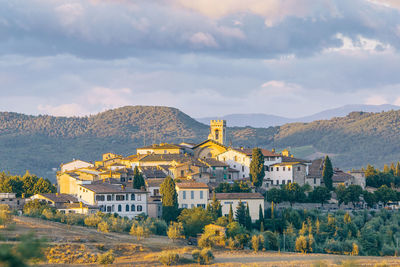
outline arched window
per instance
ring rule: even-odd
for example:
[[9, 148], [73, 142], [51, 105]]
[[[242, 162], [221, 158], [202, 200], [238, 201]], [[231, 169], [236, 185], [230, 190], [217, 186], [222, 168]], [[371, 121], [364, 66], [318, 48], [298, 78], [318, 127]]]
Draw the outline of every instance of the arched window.
[[137, 206], [137, 211], [142, 211], [142, 206], [140, 205]]
[[135, 205], [133, 203], [131, 206], [131, 211], [134, 212], [135, 210]]
[[122, 206], [120, 205], [118, 205], [118, 212], [121, 212], [122, 210]]
[[126, 205], [126, 212], [129, 212], [129, 205]]
[[219, 131], [217, 128], [215, 131], [215, 139], [218, 140], [219, 140]]
[[135, 200], [135, 194], [131, 194], [131, 200]]

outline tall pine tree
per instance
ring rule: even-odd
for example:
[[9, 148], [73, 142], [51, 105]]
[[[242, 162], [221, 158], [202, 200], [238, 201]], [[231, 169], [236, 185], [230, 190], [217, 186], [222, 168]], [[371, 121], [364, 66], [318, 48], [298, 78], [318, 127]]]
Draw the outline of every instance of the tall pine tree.
[[263, 209], [262, 211], [262, 206], [260, 203], [259, 208], [259, 225], [261, 230], [261, 224], [263, 224], [264, 220]]
[[145, 182], [143, 176], [140, 172], [137, 166], [135, 166], [134, 171], [133, 184], [133, 188], [136, 189], [140, 189], [145, 186]]
[[247, 227], [246, 226], [246, 208], [243, 202], [242, 203], [240, 199], [239, 202], [239, 203], [236, 209], [236, 221], [243, 226]]
[[250, 176], [253, 187], [254, 186], [258, 188], [262, 186], [263, 180], [265, 176], [264, 163], [264, 157], [260, 148], [254, 148], [252, 152], [252, 158], [250, 166]]
[[323, 170], [323, 180], [326, 187], [330, 190], [334, 189], [333, 188], [332, 178], [333, 174], [333, 169], [331, 161], [329, 157], [327, 155], [325, 158]]
[[178, 214], [178, 207], [177, 194], [175, 186], [175, 183], [172, 178], [173, 177], [167, 176], [164, 180], [162, 184], [160, 186], [160, 193], [162, 197], [162, 216], [165, 221], [169, 223], [171, 221], [175, 221]]
[[252, 220], [250, 215], [249, 206], [247, 202], [246, 212], [245, 223], [245, 227], [249, 230], [251, 230], [252, 226]]
[[400, 162], [398, 162], [396, 166], [395, 176], [400, 176]]
[[229, 223], [232, 223], [234, 219], [233, 217], [233, 213], [232, 204], [230, 204], [230, 208], [228, 216], [228, 219]]
[[211, 204], [211, 213], [214, 220], [218, 220], [217, 219], [222, 216], [222, 207], [220, 201], [219, 202], [216, 198], [216, 194], [217, 193], [213, 192], [213, 198]]

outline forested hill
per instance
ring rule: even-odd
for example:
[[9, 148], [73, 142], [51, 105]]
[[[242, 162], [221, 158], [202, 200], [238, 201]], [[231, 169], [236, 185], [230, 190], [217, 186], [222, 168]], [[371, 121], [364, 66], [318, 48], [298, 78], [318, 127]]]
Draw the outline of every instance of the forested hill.
[[[27, 168], [33, 173], [53, 179], [55, 174], [50, 170], [75, 158], [91, 161], [99, 159], [102, 153], [110, 151], [127, 155], [135, 153], [135, 149], [145, 144], [165, 142], [199, 142], [207, 138], [209, 126], [196, 121], [187, 115], [174, 108], [164, 107], [131, 106], [111, 110], [87, 117], [77, 118], [70, 118], [46, 116], [31, 116], [9, 112], [0, 113], [0, 170], [23, 174]], [[380, 113], [369, 113], [353, 112], [346, 117], [308, 123], [292, 123], [280, 127], [260, 128], [242, 128], [236, 127], [228, 129], [228, 141], [233, 145], [256, 146], [281, 149], [290, 147], [296, 156], [315, 158], [326, 153], [332, 154], [335, 165], [344, 168], [357, 168], [370, 163], [380, 166], [388, 162], [400, 160], [400, 110]]]

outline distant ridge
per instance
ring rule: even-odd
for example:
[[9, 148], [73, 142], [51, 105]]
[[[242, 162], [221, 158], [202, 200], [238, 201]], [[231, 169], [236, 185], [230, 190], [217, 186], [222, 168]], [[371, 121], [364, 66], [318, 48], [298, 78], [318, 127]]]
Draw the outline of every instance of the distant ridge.
[[229, 122], [229, 126], [236, 127], [245, 127], [247, 126], [260, 128], [274, 126], [280, 126], [288, 123], [301, 122], [311, 122], [317, 120], [328, 120], [335, 117], [343, 117], [350, 113], [355, 111], [370, 112], [378, 112], [394, 110], [399, 110], [400, 106], [398, 106], [387, 104], [382, 105], [347, 105], [337, 108], [327, 110], [308, 116], [296, 118], [290, 118], [286, 117], [267, 114], [255, 113], [257, 114], [231, 114], [219, 117], [212, 117], [198, 118], [197, 120], [207, 125], [211, 119], [224, 119]]
[[[136, 153], [136, 148], [145, 145], [164, 142], [179, 143], [183, 141], [197, 143], [207, 139], [209, 129], [208, 125], [200, 123], [176, 108], [151, 106], [128, 106], [103, 112], [87, 117], [72, 117], [34, 116], [0, 111], [0, 169], [17, 174], [24, 174], [27, 169], [36, 174], [54, 179], [56, 167], [75, 158], [90, 161], [99, 159], [102, 153], [113, 152], [125, 155], [130, 155]], [[370, 163], [380, 168], [383, 164], [400, 160], [400, 110], [376, 113], [366, 112], [352, 112], [346, 116], [306, 123], [300, 122], [285, 124], [281, 126], [265, 128], [243, 127], [227, 127], [227, 142], [233, 146], [272, 148], [280, 149], [289, 147], [296, 157], [316, 158], [328, 154], [332, 155], [334, 165], [345, 169], [358, 168]], [[232, 121], [228, 121], [228, 126], [232, 125]]]

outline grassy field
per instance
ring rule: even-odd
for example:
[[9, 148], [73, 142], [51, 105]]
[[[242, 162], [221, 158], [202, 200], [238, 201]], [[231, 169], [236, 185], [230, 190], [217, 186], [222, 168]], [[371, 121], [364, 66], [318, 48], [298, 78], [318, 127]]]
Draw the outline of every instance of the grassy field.
[[[15, 217], [15, 226], [0, 230], [5, 242], [13, 243], [19, 235], [33, 231], [39, 236], [48, 239], [47, 261], [36, 264], [40, 266], [98, 266], [92, 260], [96, 254], [100, 254], [112, 249], [116, 257], [113, 266], [162, 266], [157, 260], [162, 250], [172, 250], [179, 254], [181, 259], [179, 266], [199, 266], [191, 260], [191, 251], [196, 248], [187, 245], [184, 241], [171, 242], [167, 237], [157, 236], [152, 236], [138, 242], [135, 237], [126, 234], [112, 233], [100, 233], [93, 229], [76, 226], [68, 226], [64, 224], [26, 217]], [[285, 253], [271, 252], [262, 252], [256, 253], [249, 251], [237, 251], [217, 250], [214, 252], [215, 258], [213, 266], [338, 266], [400, 266], [400, 259], [389, 257], [384, 258], [376, 257], [354, 257], [334, 255]]]

